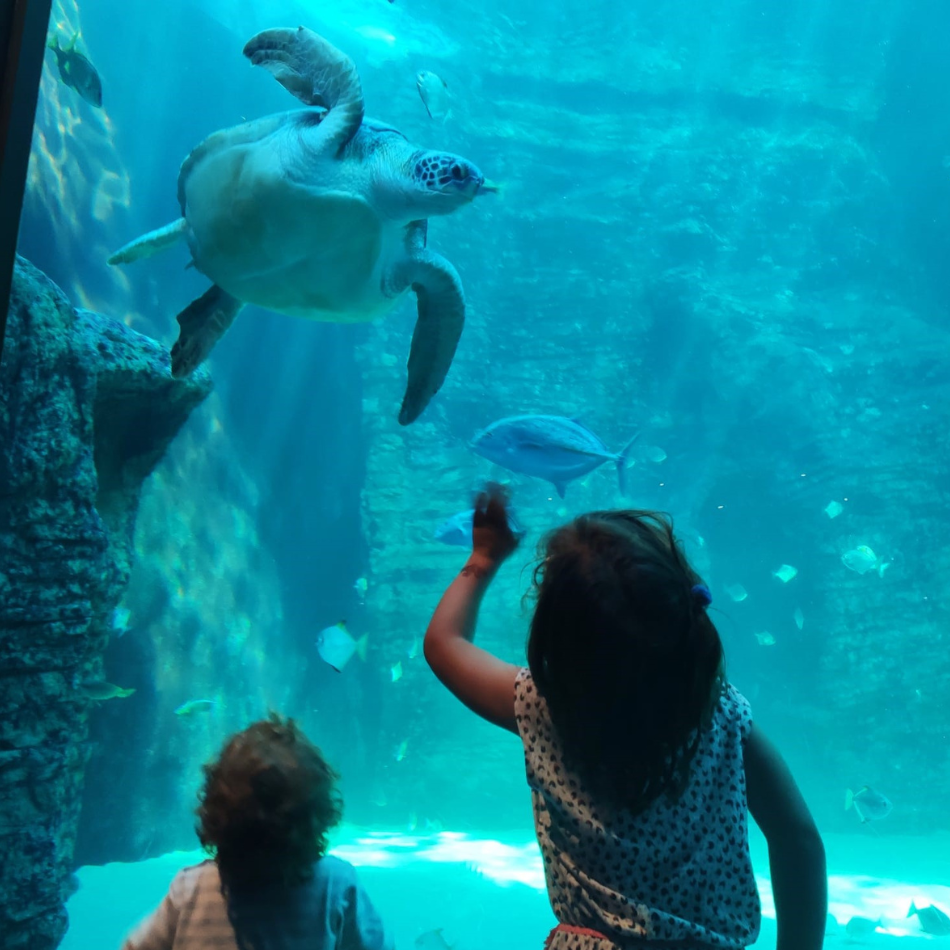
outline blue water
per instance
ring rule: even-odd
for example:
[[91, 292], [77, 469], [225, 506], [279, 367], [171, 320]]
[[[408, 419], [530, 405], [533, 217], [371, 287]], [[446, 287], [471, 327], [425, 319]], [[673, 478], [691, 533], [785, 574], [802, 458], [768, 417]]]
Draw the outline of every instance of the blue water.
[[[417, 647], [432, 608], [465, 554], [433, 537], [487, 477], [507, 479], [527, 538], [487, 599], [478, 641], [511, 661], [523, 662], [531, 555], [543, 532], [581, 511], [624, 504], [667, 509], [714, 597], [712, 612], [726, 645], [729, 673], [789, 762], [829, 843], [833, 916], [885, 918], [872, 943], [921, 935], [906, 906], [928, 899], [950, 911], [947, 797], [949, 574], [946, 461], [950, 428], [950, 121], [947, 5], [935, 0], [655, 0], [651, 4], [564, 0], [444, 4], [430, 0], [293, 2], [56, 0], [54, 26], [66, 38], [81, 28], [82, 47], [103, 78], [103, 110], [94, 110], [58, 81], [50, 55], [44, 72], [19, 249], [78, 305], [112, 315], [170, 347], [178, 331], [174, 316], [208, 286], [182, 246], [122, 269], [105, 264], [116, 247], [177, 217], [176, 180], [181, 160], [211, 132], [296, 106], [284, 90], [240, 54], [258, 29], [303, 23], [348, 52], [359, 68], [369, 115], [396, 126], [415, 144], [464, 154], [504, 189], [429, 224], [428, 244], [458, 267], [467, 297], [466, 328], [445, 385], [412, 427], [396, 424], [415, 310], [408, 300], [377, 325], [315, 323], [247, 307], [211, 355], [215, 392], [187, 423], [143, 493], [136, 529], [136, 561], [123, 602], [129, 628], [109, 644], [102, 675], [136, 693], [89, 709], [93, 747], [74, 857], [83, 886], [71, 901], [67, 947], [110, 946], [152, 904], [195, 844], [192, 813], [201, 767], [231, 732], [273, 708], [297, 717], [342, 773], [349, 825], [336, 846], [362, 867], [372, 894], [405, 942], [431, 926], [447, 926], [467, 946], [486, 946], [489, 923], [507, 936], [491, 946], [539, 946], [550, 921], [537, 869], [519, 744], [471, 716], [434, 681]], [[471, 436], [498, 419], [528, 412], [579, 418], [614, 452], [639, 431], [623, 497], [611, 463], [570, 484], [564, 500], [544, 481], [508, 472], [468, 451]], [[369, 648], [339, 675], [319, 660], [316, 633], [343, 618]], [[845, 790], [868, 784], [889, 796], [894, 812], [869, 828], [844, 809]], [[453, 110], [445, 122], [429, 118], [415, 87], [420, 68], [444, 78]], [[191, 699], [213, 699], [208, 713], [180, 718], [173, 711]], [[439, 835], [471, 844], [433, 860]], [[430, 909], [449, 887], [461, 897], [441, 916]], [[381, 859], [369, 831], [400, 838]], [[860, 574], [851, 554], [867, 547], [875, 567]], [[767, 895], [767, 862], [756, 837], [756, 871]], [[478, 841], [504, 844], [494, 865]]]

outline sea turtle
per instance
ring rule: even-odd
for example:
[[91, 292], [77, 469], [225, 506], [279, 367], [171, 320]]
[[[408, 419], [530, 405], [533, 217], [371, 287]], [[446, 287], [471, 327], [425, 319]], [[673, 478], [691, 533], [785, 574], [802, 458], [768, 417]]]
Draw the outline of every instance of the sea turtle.
[[408, 382], [398, 421], [405, 426], [417, 418], [444, 381], [464, 326], [465, 306], [459, 275], [449, 262], [426, 247], [427, 217], [450, 213], [494, 188], [471, 161], [450, 153], [418, 149], [391, 125], [365, 118], [360, 78], [351, 59], [314, 32], [303, 27], [268, 29], [251, 38], [243, 50], [253, 65], [262, 66], [309, 108], [267, 116], [211, 135], [193, 150], [181, 166], [177, 189], [183, 217], [126, 245], [108, 260], [117, 265], [143, 258], [184, 238], [190, 247], [194, 266], [215, 284], [177, 316], [181, 331], [172, 351], [172, 375], [188, 376], [207, 356], [246, 302], [317, 321], [364, 322], [383, 316], [409, 288], [416, 293], [418, 314], [408, 361]]

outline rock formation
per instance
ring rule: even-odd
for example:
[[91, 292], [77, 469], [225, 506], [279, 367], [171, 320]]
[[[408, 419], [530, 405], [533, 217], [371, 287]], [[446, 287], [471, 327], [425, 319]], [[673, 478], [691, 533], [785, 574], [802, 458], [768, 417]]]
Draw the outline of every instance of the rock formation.
[[23, 259], [16, 263], [8, 326], [0, 370], [0, 809], [0, 931], [5, 949], [47, 950], [57, 945], [66, 927], [64, 899], [67, 894], [86, 763], [90, 756], [88, 684], [103, 680], [102, 655], [109, 638], [114, 611], [129, 577], [134, 525], [141, 486], [194, 408], [208, 395], [212, 383], [204, 371], [182, 381], [170, 378], [168, 351], [114, 319], [72, 308], [57, 287]]

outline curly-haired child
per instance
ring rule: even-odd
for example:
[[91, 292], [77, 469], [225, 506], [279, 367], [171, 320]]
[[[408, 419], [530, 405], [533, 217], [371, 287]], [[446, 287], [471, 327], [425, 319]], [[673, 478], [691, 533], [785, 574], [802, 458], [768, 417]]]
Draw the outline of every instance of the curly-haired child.
[[213, 858], [179, 871], [160, 906], [127, 938], [122, 950], [203, 950], [210, 947], [238, 950], [264, 950], [278, 947], [288, 950], [390, 950], [392, 943], [350, 864], [327, 854], [328, 831], [341, 821], [342, 802], [336, 788], [337, 774], [292, 720], [272, 715], [229, 738], [218, 759], [204, 768], [205, 782], [200, 794], [197, 834]]

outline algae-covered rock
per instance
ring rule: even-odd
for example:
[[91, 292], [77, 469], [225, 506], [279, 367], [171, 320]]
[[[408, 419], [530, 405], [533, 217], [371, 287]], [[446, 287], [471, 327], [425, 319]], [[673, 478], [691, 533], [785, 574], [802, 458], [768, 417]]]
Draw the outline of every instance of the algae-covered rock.
[[185, 420], [212, 388], [206, 372], [183, 381], [170, 378], [168, 351], [119, 321], [72, 308], [57, 287], [23, 259], [17, 259], [4, 349], [0, 363], [0, 708], [0, 928], [4, 947], [43, 950], [57, 946], [67, 925], [64, 906], [87, 758], [90, 701], [82, 685], [102, 679], [101, 657], [110, 633], [112, 614], [128, 578], [139, 489]]

